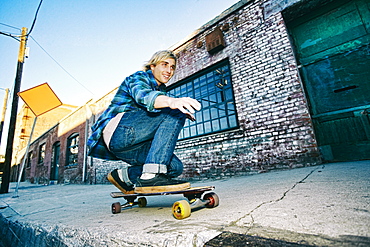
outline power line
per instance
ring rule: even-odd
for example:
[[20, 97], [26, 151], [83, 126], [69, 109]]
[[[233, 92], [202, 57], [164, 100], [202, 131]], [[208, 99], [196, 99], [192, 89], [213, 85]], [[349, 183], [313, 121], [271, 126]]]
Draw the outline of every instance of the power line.
[[11, 28], [16, 29], [20, 31], [22, 29], [9, 25], [4, 23], [0, 23], [0, 25], [6, 26]]
[[[37, 10], [36, 10], [34, 18], [30, 29], [26, 36], [30, 36], [31, 32], [32, 32], [36, 22], [38, 13], [40, 9], [41, 5], [43, 1], [44, 0], [40, 0]], [[0, 23], [0, 25], [6, 26], [14, 29], [21, 30], [21, 29], [4, 23]], [[9, 34], [2, 32], [0, 32], [0, 34], [1, 34], [12, 37], [13, 39], [14, 37], [14, 36], [8, 33]]]
[[17, 38], [18, 37], [12, 34], [8, 33], [7, 33], [0, 31], [0, 34], [10, 37], [18, 41], [21, 41]]
[[[65, 72], [74, 80], [89, 92], [93, 95], [95, 94], [91, 91], [85, 86], [80, 82], [71, 74], [59, 63], [37, 42], [34, 37], [30, 35], [33, 30], [34, 27], [37, 19], [38, 13], [42, 4], [43, 0], [40, 0], [38, 7], [35, 14], [34, 19], [31, 26], [30, 31], [26, 34], [27, 38], [30, 37], [31, 37], [34, 42], [54, 61], [61, 69]], [[7, 33], [0, 31], [0, 34], [7, 36], [8, 36], [19, 41], [21, 41], [17, 38], [22, 36], [18, 35], [14, 35], [9, 33]], [[20, 30], [22, 30], [18, 28], [4, 23], [0, 23], [0, 25], [6, 26], [15, 29]]]
[[59, 63], [40, 45], [34, 38], [33, 36], [30, 36], [33, 41], [50, 57], [60, 68], [64, 71], [73, 79], [84, 88], [93, 95], [95, 94], [91, 91], [80, 82], [71, 74]]
[[28, 32], [27, 36], [31, 36], [30, 35], [33, 29], [36, 22], [37, 16], [40, 8], [43, 1], [44, 0], [41, 0], [35, 14], [33, 22], [29, 32]]

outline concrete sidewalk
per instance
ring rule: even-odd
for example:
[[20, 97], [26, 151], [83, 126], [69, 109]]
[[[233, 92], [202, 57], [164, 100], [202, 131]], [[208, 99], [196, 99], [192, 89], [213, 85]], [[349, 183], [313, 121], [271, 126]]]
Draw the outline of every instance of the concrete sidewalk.
[[[220, 205], [212, 209], [203, 209], [192, 212], [191, 217], [183, 220], [177, 220], [172, 216], [171, 209], [173, 203], [184, 198], [180, 195], [147, 197], [148, 205], [144, 208], [134, 207], [119, 214], [111, 214], [111, 203], [120, 201], [109, 196], [110, 192], [117, 191], [113, 185], [61, 185], [39, 186], [23, 182], [19, 189], [19, 197], [14, 198], [15, 183], [11, 185], [11, 193], [0, 195], [0, 237], [4, 246], [172, 246], [243, 246], [243, 237], [247, 235], [296, 243], [303, 245], [328, 246], [370, 246], [370, 160], [357, 162], [335, 163], [283, 171], [275, 171], [251, 176], [235, 177], [222, 180], [198, 182], [191, 184], [195, 186], [212, 185], [216, 186], [215, 191], [220, 198]], [[279, 246], [292, 246], [286, 243]]]

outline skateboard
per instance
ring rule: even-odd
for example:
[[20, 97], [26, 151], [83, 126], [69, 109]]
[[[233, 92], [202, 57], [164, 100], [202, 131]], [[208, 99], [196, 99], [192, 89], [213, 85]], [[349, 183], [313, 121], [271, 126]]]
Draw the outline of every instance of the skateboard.
[[112, 213], [115, 214], [120, 213], [122, 209], [130, 208], [136, 205], [140, 207], [145, 207], [147, 204], [146, 196], [157, 196], [166, 195], [181, 194], [189, 200], [183, 200], [177, 201], [173, 204], [172, 208], [172, 212], [173, 216], [177, 219], [185, 219], [191, 215], [191, 210], [199, 209], [204, 207], [209, 208], [213, 208], [219, 206], [219, 198], [215, 192], [208, 192], [214, 190], [215, 186], [203, 186], [199, 187], [192, 187], [184, 190], [167, 192], [140, 193], [131, 194], [127, 194], [120, 192], [113, 192], [110, 194], [112, 198], [123, 198], [127, 201], [123, 205], [119, 202], [112, 203]]

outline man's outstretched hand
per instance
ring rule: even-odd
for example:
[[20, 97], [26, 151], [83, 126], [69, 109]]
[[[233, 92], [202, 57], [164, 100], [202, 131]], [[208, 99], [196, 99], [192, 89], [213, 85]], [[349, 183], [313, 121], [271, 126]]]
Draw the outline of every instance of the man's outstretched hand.
[[169, 107], [172, 109], [177, 109], [186, 114], [188, 119], [195, 121], [195, 119], [194, 115], [195, 111], [199, 111], [201, 108], [201, 104], [196, 100], [192, 98], [188, 97], [178, 98], [174, 98], [162, 95], [161, 95], [156, 98], [155, 105], [154, 103], [155, 108], [160, 108]]

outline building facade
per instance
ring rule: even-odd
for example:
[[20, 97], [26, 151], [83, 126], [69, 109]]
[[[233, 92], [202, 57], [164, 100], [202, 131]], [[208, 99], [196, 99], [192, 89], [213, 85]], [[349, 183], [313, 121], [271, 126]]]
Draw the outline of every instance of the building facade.
[[[62, 119], [71, 113], [76, 110], [77, 107], [75, 106], [64, 104], [55, 109], [54, 109], [39, 116], [35, 122], [36, 117], [28, 106], [24, 104], [17, 115], [14, 143], [13, 145], [14, 147], [13, 151], [11, 177], [14, 182], [19, 174], [19, 170], [25, 155], [26, 150], [29, 139], [31, 137], [31, 142], [35, 142], [30, 149], [28, 156], [29, 157], [27, 165], [31, 168], [31, 162], [35, 161], [34, 167], [36, 167], [37, 162], [39, 164], [43, 163], [44, 157], [46, 155], [46, 145], [43, 145], [40, 152], [37, 151], [36, 145], [38, 138], [45, 135], [46, 133], [50, 134], [50, 130], [54, 128], [58, 123]], [[41, 153], [39, 160], [39, 162], [31, 159], [35, 157]], [[32, 135], [32, 138], [31, 135], [32, 129], [34, 124], [35, 124]], [[23, 173], [23, 178], [25, 178], [26, 173]], [[29, 172], [28, 178], [31, 174]], [[34, 176], [35, 172], [32, 173]]]
[[[370, 159], [370, 125], [368, 113], [370, 106], [369, 60], [370, 26], [369, 4], [364, 0], [317, 1], [293, 0], [283, 1], [263, 0], [257, 1], [241, 0], [189, 36], [183, 41], [170, 48], [179, 56], [176, 74], [168, 86], [168, 94], [177, 97], [193, 97], [202, 103], [202, 110], [196, 113], [196, 122], [187, 122], [179, 137], [175, 153], [184, 162], [185, 170], [182, 176], [195, 179], [215, 178], [264, 172], [274, 169], [286, 169], [314, 165], [327, 161]], [[45, 156], [43, 166], [29, 167], [27, 179], [44, 178], [48, 180], [58, 180], [62, 182], [74, 182], [105, 183], [107, 173], [114, 168], [124, 166], [124, 162], [106, 161], [86, 156], [85, 142], [93, 123], [105, 109], [115, 93], [115, 89], [102, 98], [78, 109], [32, 143], [32, 150], [39, 150], [45, 142]], [[53, 171], [53, 163], [60, 163], [58, 172]]]

